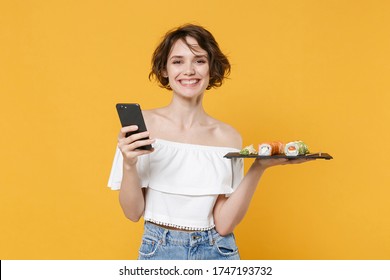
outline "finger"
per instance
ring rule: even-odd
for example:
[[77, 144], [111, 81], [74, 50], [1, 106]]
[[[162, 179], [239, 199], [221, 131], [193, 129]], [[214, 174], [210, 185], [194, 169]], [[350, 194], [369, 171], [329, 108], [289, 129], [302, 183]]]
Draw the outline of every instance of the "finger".
[[285, 158], [281, 158], [279, 159], [275, 159], [275, 160], [272, 165], [284, 165], [289, 163], [289, 160]]
[[274, 165], [281, 164], [289, 161], [287, 160], [289, 159], [283, 158], [279, 158], [267, 159], [263, 159], [257, 158], [256, 161], [258, 161], [268, 165], [268, 164], [270, 165]]
[[124, 138], [119, 138], [118, 140], [118, 144], [127, 145], [128, 145], [134, 142], [141, 140], [152, 140], [150, 139], [149, 138], [149, 132], [144, 132], [140, 133], [137, 133]]
[[137, 133], [132, 134], [127, 137], [129, 140], [133, 142], [144, 138], [148, 138], [150, 134], [148, 131], [143, 132]]
[[302, 158], [298, 159], [290, 159], [289, 162], [291, 164], [299, 164], [307, 162], [317, 160], [314, 158]]
[[145, 140], [141, 140], [135, 141], [130, 144], [129, 143], [129, 148], [133, 150], [137, 149], [143, 146], [152, 145], [155, 141], [155, 139], [143, 139]]
[[129, 125], [131, 126], [126, 126], [121, 128], [119, 134], [118, 139], [119, 137], [124, 138], [126, 134], [126, 133], [133, 132], [137, 131], [138, 130], [138, 126], [136, 125]]
[[133, 150], [126, 152], [122, 152], [124, 160], [129, 160], [130, 162], [134, 162], [135, 159], [140, 156], [149, 154], [155, 151], [154, 150], [153, 148], [150, 150]]
[[135, 150], [141, 147], [142, 146], [152, 145], [155, 141], [155, 139], [144, 138], [140, 140], [134, 141], [129, 140], [129, 138], [124, 138], [120, 140], [118, 140], [118, 145], [117, 145], [122, 152], [130, 152]]
[[255, 160], [256, 164], [257, 164], [264, 167], [264, 168], [268, 168], [274, 166], [283, 165], [288, 164], [288, 159], [284, 158], [275, 158], [273, 159], [257, 159]]
[[138, 130], [138, 126], [136, 125], [132, 125], [128, 126], [125, 126], [121, 128], [121, 131], [125, 133], [129, 132], [136, 131]]
[[120, 135], [118, 138], [118, 143], [121, 142], [122, 142], [125, 144], [129, 144], [135, 141], [145, 138], [149, 138], [150, 133], [148, 131], [144, 131], [146, 132], [136, 133], [132, 134], [126, 137], [126, 136], [120, 133]]

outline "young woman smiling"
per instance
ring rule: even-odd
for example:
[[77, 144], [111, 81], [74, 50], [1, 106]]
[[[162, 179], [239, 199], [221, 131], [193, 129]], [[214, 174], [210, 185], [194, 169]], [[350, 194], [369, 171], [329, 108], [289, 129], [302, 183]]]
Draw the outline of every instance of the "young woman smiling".
[[[148, 131], [125, 137], [126, 133], [136, 131], [137, 126], [129, 126], [121, 129], [118, 138], [118, 146], [108, 185], [113, 189], [119, 189], [119, 200], [124, 213], [130, 220], [136, 222], [143, 216], [145, 222], [144, 231], [138, 259], [230, 259], [235, 260], [240, 258], [233, 231], [244, 217], [256, 188], [264, 171], [271, 166], [303, 162], [304, 160], [288, 161], [284, 159], [255, 160], [244, 177], [242, 159], [227, 159], [223, 157], [227, 152], [238, 151], [242, 148], [241, 136], [233, 127], [212, 117], [204, 110], [203, 99], [206, 91], [214, 87], [219, 87], [230, 72], [230, 65], [228, 59], [221, 51], [212, 34], [201, 26], [188, 24], [175, 29], [167, 33], [153, 54], [151, 72], [149, 77], [157, 80], [162, 87], [173, 92], [171, 102], [165, 107], [144, 111], [143, 113]], [[154, 149], [149, 152], [138, 147], [152, 143]], [[149, 140], [141, 140], [148, 136]]]

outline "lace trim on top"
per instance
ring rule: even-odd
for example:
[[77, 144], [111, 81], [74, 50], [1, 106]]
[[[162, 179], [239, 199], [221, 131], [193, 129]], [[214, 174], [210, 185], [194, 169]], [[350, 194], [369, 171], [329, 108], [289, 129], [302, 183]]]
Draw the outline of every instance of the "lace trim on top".
[[183, 230], [198, 231], [205, 231], [213, 229], [216, 226], [214, 225], [207, 227], [203, 228], [195, 227], [186, 226], [176, 225], [174, 224], [157, 221], [153, 219], [145, 219], [145, 221], [151, 222], [160, 225], [165, 226], [172, 227]]

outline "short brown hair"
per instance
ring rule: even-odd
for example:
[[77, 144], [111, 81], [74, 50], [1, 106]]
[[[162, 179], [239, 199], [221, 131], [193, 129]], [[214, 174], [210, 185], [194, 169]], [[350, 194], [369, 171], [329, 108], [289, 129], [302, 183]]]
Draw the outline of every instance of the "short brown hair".
[[152, 68], [149, 75], [149, 79], [153, 78], [158, 81], [161, 87], [168, 89], [170, 89], [168, 78], [163, 76], [163, 72], [166, 70], [168, 57], [172, 47], [177, 41], [181, 39], [186, 43], [189, 48], [193, 50], [193, 46], [189, 45], [186, 40], [187, 36], [194, 38], [202, 49], [206, 51], [208, 55], [210, 79], [207, 89], [214, 87], [218, 87], [222, 85], [223, 81], [230, 73], [231, 66], [227, 58], [220, 49], [218, 44], [212, 34], [202, 26], [190, 24], [186, 24], [170, 31], [164, 36], [161, 42], [154, 51], [152, 58]]

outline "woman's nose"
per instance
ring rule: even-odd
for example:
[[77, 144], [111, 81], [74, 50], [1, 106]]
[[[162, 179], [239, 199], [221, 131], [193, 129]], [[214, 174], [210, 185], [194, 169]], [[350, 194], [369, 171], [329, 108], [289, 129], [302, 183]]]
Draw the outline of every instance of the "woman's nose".
[[195, 74], [195, 69], [193, 65], [191, 64], [193, 63], [191, 63], [187, 65], [185, 70], [184, 73], [184, 74], [188, 75], [191, 75]]

